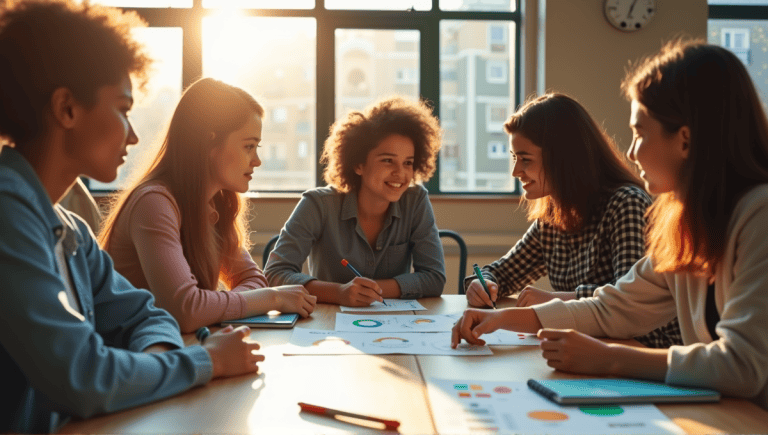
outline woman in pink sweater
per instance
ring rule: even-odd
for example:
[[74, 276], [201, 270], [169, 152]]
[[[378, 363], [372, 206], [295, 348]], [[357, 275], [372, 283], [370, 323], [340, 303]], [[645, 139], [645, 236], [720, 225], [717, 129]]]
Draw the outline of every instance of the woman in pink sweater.
[[[155, 295], [156, 305], [169, 311], [177, 320], [182, 332], [192, 332], [203, 326], [277, 310], [308, 316], [314, 309], [316, 299], [299, 284], [270, 289], [265, 277], [248, 252], [246, 201], [240, 194], [247, 191], [253, 170], [261, 164], [257, 151], [261, 137], [264, 110], [249, 94], [241, 89], [206, 77], [196, 82], [186, 89], [175, 111], [160, 151], [144, 175], [130, 187], [115, 196], [98, 240], [114, 260], [115, 269], [136, 286], [150, 289]], [[220, 281], [228, 290], [219, 292]]]

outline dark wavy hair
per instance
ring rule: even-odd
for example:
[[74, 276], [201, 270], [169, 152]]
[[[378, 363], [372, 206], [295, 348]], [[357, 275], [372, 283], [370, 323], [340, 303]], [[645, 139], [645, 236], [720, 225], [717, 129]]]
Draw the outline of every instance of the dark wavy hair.
[[69, 89], [80, 103], [89, 108], [96, 102], [97, 91], [103, 86], [116, 85], [127, 75], [132, 75], [139, 88], [143, 88], [151, 61], [140, 44], [133, 39], [130, 33], [131, 29], [147, 25], [134, 13], [125, 13], [118, 9], [67, 0], [28, 0], [20, 2], [6, 2], [0, 8], [0, 134], [19, 148], [45, 133], [44, 114], [54, 90], [63, 87]]
[[629, 184], [643, 187], [642, 182], [634, 173], [624, 155], [620, 153], [611, 138], [607, 136], [581, 104], [571, 97], [558, 93], [548, 93], [528, 101], [508, 118], [504, 126], [507, 133], [521, 135], [542, 149], [542, 166], [551, 191], [551, 195], [528, 202], [528, 219], [541, 221], [566, 231], [576, 231], [590, 222], [596, 206], [606, 192], [611, 192], [620, 186]]
[[768, 182], [768, 123], [757, 92], [743, 63], [729, 50], [697, 40], [676, 39], [664, 45], [660, 52], [642, 60], [628, 73], [621, 87], [627, 99], [638, 101], [652, 118], [660, 122], [667, 133], [674, 134], [686, 125], [690, 130], [689, 155], [682, 167], [676, 190], [679, 194], [661, 193], [649, 212], [648, 254], [654, 257], [656, 270], [662, 272], [682, 271], [711, 274], [724, 254], [727, 226], [736, 203], [751, 187]]
[[377, 146], [384, 139], [393, 134], [397, 134], [410, 138], [414, 144], [414, 177], [416, 181], [427, 181], [436, 170], [436, 160], [441, 144], [442, 131], [429, 106], [423, 101], [416, 102], [400, 97], [394, 96], [378, 101], [362, 111], [353, 111], [336, 121], [330, 128], [330, 135], [324, 144], [324, 148], [321, 158], [321, 163], [325, 164], [324, 178], [326, 182], [343, 192], [355, 191], [360, 187], [361, 177], [354, 172], [355, 167], [366, 161], [369, 152]]

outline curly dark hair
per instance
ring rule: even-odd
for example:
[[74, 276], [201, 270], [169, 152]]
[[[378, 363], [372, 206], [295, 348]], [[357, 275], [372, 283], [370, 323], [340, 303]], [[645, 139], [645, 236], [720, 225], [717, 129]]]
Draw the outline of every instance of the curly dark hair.
[[136, 13], [125, 13], [119, 9], [68, 0], [26, 0], [19, 2], [5, 2], [0, 8], [0, 134], [19, 146], [44, 133], [44, 112], [54, 90], [63, 87], [69, 89], [80, 103], [89, 108], [96, 102], [97, 91], [104, 86], [117, 84], [127, 75], [131, 75], [140, 89], [144, 87], [151, 61], [144, 49], [131, 35], [131, 28], [146, 26]]
[[365, 162], [369, 152], [390, 135], [397, 134], [410, 138], [414, 145], [414, 180], [425, 181], [431, 177], [436, 168], [436, 159], [441, 146], [442, 129], [428, 104], [421, 100], [417, 102], [397, 96], [393, 96], [378, 101], [361, 111], [353, 111], [336, 121], [330, 128], [330, 135], [325, 142], [321, 162], [326, 165], [324, 176], [326, 182], [345, 193], [360, 188], [361, 177], [354, 172], [355, 167]]

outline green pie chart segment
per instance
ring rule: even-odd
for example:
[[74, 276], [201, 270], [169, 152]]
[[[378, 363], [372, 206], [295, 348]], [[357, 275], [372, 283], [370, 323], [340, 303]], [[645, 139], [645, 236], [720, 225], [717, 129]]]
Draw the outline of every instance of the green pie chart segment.
[[578, 408], [584, 413], [588, 415], [599, 416], [615, 416], [623, 414], [624, 410], [619, 406], [582, 406]]

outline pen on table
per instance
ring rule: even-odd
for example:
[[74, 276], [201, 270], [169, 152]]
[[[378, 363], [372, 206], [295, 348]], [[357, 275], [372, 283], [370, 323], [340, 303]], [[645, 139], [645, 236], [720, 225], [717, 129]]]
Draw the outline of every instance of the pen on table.
[[[346, 259], [341, 259], [341, 264], [351, 270], [355, 275], [359, 277], [363, 277], [362, 274], [353, 267]], [[387, 305], [383, 298], [382, 299], [382, 304]]]
[[205, 339], [210, 335], [210, 329], [206, 327], [202, 327], [197, 330], [195, 335], [197, 339], [198, 339], [201, 345], [204, 344]]
[[396, 429], [400, 426], [400, 422], [393, 420], [389, 420], [343, 411], [329, 408], [321, 406], [308, 404], [303, 402], [298, 403], [302, 411], [327, 416], [333, 418], [337, 416], [345, 416], [365, 420], [376, 422], [384, 424], [386, 429]]
[[[473, 266], [474, 271], [483, 288], [488, 295], [490, 300], [491, 296], [491, 295], [483, 276], [481, 271], [476, 262]], [[491, 300], [493, 308], [496, 309], [496, 306], [495, 301]]]

